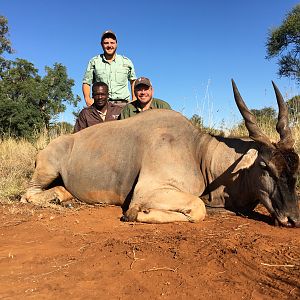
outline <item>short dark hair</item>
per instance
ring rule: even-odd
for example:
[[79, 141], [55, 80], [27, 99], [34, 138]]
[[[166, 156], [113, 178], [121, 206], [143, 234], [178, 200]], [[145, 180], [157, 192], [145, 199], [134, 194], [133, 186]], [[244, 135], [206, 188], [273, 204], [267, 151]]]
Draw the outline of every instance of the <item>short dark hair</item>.
[[95, 87], [102, 87], [100, 86], [105, 87], [106, 87], [106, 88], [108, 92], [108, 85], [106, 83], [102, 82], [95, 82], [93, 85], [92, 89]]

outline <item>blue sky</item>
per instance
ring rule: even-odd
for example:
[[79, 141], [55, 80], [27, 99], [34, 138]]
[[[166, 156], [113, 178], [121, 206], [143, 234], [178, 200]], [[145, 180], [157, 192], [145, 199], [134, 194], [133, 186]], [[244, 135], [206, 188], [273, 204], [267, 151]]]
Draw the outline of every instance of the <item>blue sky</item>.
[[[262, 0], [242, 1], [234, 0], [204, 1], [196, 0], [174, 1], [169, 0], [135, 1], [94, 1], [90, 3], [83, 1], [54, 0], [50, 1], [30, 0], [23, 1], [11, 0], [0, 0], [0, 14], [8, 18], [10, 30], [10, 39], [16, 52], [11, 58], [18, 57], [31, 61], [43, 75], [45, 66], [52, 66], [57, 61], [67, 67], [69, 77], [75, 80], [73, 92], [82, 97], [81, 82], [87, 64], [90, 58], [102, 52], [100, 45], [100, 35], [104, 30], [111, 29], [118, 35], [118, 53], [129, 57], [134, 63], [137, 75], [150, 77], [155, 90], [155, 97], [165, 100], [176, 110], [189, 117], [196, 113], [202, 116], [207, 126], [219, 127], [222, 119], [228, 127], [240, 120], [240, 116], [234, 102], [230, 79], [234, 78], [245, 101], [249, 107], [258, 109], [268, 106], [277, 107], [271, 81], [275, 81], [286, 99], [299, 94], [299, 88], [293, 80], [277, 77], [277, 59], [265, 60], [266, 50], [265, 46], [268, 30], [273, 27], [279, 26], [286, 15], [300, 1], [286, 0]], [[68, 108], [59, 118], [74, 124], [74, 119], [71, 113], [72, 109]], [[84, 106], [83, 99], [80, 108]]]

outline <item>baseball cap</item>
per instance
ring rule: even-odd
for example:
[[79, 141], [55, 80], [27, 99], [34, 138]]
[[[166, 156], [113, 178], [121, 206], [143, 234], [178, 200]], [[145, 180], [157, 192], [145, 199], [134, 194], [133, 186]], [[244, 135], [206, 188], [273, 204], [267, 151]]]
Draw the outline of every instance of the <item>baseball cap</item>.
[[141, 84], [147, 85], [148, 87], [152, 87], [152, 85], [149, 79], [145, 77], [141, 77], [137, 79], [136, 80], [134, 86], [135, 87]]
[[117, 41], [117, 39], [116, 34], [111, 30], [107, 30], [105, 31], [104, 31], [101, 37], [101, 40], [102, 42], [105, 37], [106, 39], [106, 36], [114, 36]]

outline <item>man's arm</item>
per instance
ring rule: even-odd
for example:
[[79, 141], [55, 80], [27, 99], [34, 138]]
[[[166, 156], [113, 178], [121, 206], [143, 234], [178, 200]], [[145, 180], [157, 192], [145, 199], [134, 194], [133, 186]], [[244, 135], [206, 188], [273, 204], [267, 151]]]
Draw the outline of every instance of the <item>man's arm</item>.
[[90, 85], [89, 85], [85, 83], [82, 84], [82, 89], [85, 101], [87, 105], [87, 106], [91, 106], [92, 105], [94, 101], [90, 96]]
[[134, 86], [135, 80], [130, 80], [131, 91], [132, 99], [132, 100], [136, 100], [137, 99], [134, 93]]
[[170, 107], [169, 103], [165, 102], [162, 108], [167, 109], [168, 109], [172, 110], [171, 105]]

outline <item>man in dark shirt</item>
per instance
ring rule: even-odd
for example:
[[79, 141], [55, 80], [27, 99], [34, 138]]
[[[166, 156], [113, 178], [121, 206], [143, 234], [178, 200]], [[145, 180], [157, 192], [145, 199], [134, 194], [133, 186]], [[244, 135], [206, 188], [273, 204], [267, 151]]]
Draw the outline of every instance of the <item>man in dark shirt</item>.
[[91, 106], [84, 108], [80, 113], [76, 121], [74, 129], [74, 133], [75, 133], [85, 128], [101, 123], [109, 121], [117, 120], [122, 108], [108, 101], [109, 94], [108, 91], [108, 87], [106, 83], [102, 82], [96, 82], [92, 88], [92, 96], [95, 102]]

